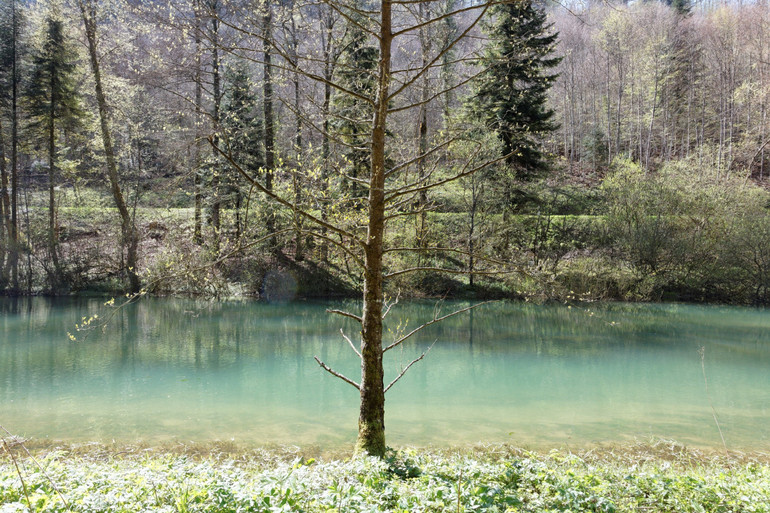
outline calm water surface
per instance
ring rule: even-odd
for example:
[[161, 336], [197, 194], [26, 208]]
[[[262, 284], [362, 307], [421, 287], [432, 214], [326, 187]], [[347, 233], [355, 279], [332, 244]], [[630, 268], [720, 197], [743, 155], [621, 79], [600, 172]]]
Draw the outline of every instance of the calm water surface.
[[[756, 309], [675, 305], [606, 304], [575, 307], [495, 303], [431, 327], [403, 347], [385, 354], [386, 380], [390, 381], [409, 361], [433, 344], [431, 351], [386, 396], [387, 441], [392, 445], [453, 445], [480, 442], [506, 442], [534, 448], [590, 446], [594, 444], [665, 438], [700, 447], [722, 447], [709, 402], [715, 409], [730, 449], [770, 450], [770, 312]], [[340, 327], [353, 338], [356, 330], [350, 321], [324, 313], [326, 308], [355, 308], [355, 304], [295, 303], [281, 305], [247, 302], [208, 303], [189, 300], [145, 299], [114, 313], [101, 300], [0, 299], [0, 426], [27, 437], [68, 441], [145, 442], [234, 440], [241, 443], [317, 445], [328, 448], [350, 445], [356, 437], [358, 393], [353, 387], [325, 373], [313, 360], [314, 354], [344, 374], [357, 380], [360, 372], [355, 355], [339, 334]], [[388, 317], [389, 330], [410, 329], [433, 316], [434, 303], [399, 304]], [[72, 342], [67, 335], [83, 317], [97, 314], [103, 318], [115, 313], [106, 327]], [[699, 348], [704, 348], [708, 390], [705, 385]], [[446, 303], [441, 307], [444, 313], [468, 303]]]

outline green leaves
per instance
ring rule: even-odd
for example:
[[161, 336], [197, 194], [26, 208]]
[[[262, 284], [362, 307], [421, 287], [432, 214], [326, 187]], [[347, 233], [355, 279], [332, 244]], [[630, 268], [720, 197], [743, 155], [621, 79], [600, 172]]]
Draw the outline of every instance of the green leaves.
[[[523, 453], [519, 456], [497, 455], [493, 452], [461, 456], [411, 450], [391, 453], [387, 459], [359, 458], [347, 461], [312, 462], [303, 460], [262, 462], [203, 460], [165, 455], [139, 459], [80, 459], [60, 453], [50, 455], [42, 462], [50, 479], [30, 465], [25, 476], [34, 512], [67, 511], [53, 486], [61, 490], [74, 512], [134, 512], [143, 511], [226, 513], [247, 512], [486, 512], [599, 512], [604, 513], [646, 511], [709, 512], [770, 512], [770, 465], [760, 462], [743, 463], [701, 459], [698, 463], [655, 459], [623, 464], [616, 458], [581, 457], [559, 452], [542, 455]], [[1, 512], [29, 511], [17, 477], [8, 460], [0, 462], [0, 508]]]

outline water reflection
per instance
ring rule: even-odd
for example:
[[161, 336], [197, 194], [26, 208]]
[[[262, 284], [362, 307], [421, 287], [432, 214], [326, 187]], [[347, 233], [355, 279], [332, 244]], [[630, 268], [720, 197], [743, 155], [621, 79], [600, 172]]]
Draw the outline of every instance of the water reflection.
[[[617, 304], [577, 306], [494, 303], [444, 321], [386, 355], [386, 382], [429, 346], [433, 350], [388, 393], [387, 417], [390, 443], [451, 444], [481, 441], [504, 441], [533, 446], [577, 445], [652, 436], [675, 438], [698, 446], [721, 445], [708, 405], [698, 349], [704, 346], [710, 393], [729, 444], [734, 448], [770, 449], [770, 372], [770, 323], [766, 311], [742, 308]], [[72, 342], [66, 336], [83, 317], [110, 313], [99, 299], [9, 298], [0, 300], [0, 423], [23, 435], [71, 440], [193, 440], [236, 439], [247, 443], [350, 444], [355, 434], [357, 391], [324, 373], [313, 361], [314, 354], [350, 377], [360, 373], [357, 358], [339, 335], [340, 327], [354, 339], [357, 327], [347, 319], [325, 313], [328, 304], [312, 303], [273, 304], [147, 299], [117, 311], [106, 326]], [[389, 341], [435, 316], [470, 305], [459, 301], [440, 305], [427, 301], [398, 305], [386, 322]], [[333, 304], [333, 308], [356, 309], [356, 303]]]

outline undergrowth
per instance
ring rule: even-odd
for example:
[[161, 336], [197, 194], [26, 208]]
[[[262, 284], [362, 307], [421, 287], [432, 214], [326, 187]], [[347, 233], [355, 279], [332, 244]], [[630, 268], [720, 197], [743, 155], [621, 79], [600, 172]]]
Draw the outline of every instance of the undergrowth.
[[[0, 463], [0, 512], [138, 512], [142, 511], [223, 513], [228, 512], [451, 512], [455, 511], [516, 512], [633, 512], [770, 512], [770, 464], [761, 458], [708, 457], [675, 447], [662, 451], [659, 446], [650, 451], [628, 448], [578, 455], [561, 451], [539, 454], [505, 448], [479, 451], [408, 450], [390, 453], [386, 459], [364, 458], [318, 460], [280, 454], [246, 458], [212, 454], [205, 456], [149, 452], [130, 455], [83, 454], [62, 450], [47, 452], [39, 457], [40, 466], [20, 455], [21, 473], [17, 472], [6, 453]], [[19, 474], [23, 477], [27, 491], [25, 495]]]

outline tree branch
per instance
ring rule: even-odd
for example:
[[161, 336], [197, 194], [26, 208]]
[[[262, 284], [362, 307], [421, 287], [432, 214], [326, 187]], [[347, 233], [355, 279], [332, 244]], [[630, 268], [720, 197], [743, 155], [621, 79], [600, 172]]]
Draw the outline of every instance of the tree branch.
[[477, 275], [498, 275], [505, 274], [522, 273], [521, 269], [515, 269], [491, 271], [474, 271], [455, 269], [451, 269], [436, 267], [425, 266], [421, 267], [414, 267], [392, 272], [384, 275], [384, 279], [390, 278], [396, 276], [413, 272], [426, 271], [442, 272], [448, 274]]
[[[484, 10], [479, 17], [483, 16], [484, 12], [491, 6], [506, 3], [510, 3], [510, 0], [506, 1], [488, 1], [483, 4], [478, 4], [452, 11], [418, 24], [409, 27], [393, 33], [393, 37], [396, 37], [432, 24], [447, 18], [466, 12], [473, 10], [482, 9]], [[475, 21], [472, 25], [471, 26], [475, 25]]]
[[386, 203], [402, 195], [409, 194], [431, 189], [473, 174], [485, 168], [495, 164], [508, 158], [513, 152], [489, 161], [469, 170], [467, 169], [455, 175], [449, 178], [425, 185], [408, 189], [399, 190], [386, 197]]
[[363, 323], [362, 318], [354, 314], [340, 310], [332, 309], [327, 309], [326, 312], [329, 313], [336, 314], [353, 319], [360, 323]]
[[366, 245], [354, 234], [320, 219], [306, 211], [298, 208], [296, 205], [286, 200], [269, 190], [255, 179], [238, 164], [235, 162], [231, 155], [224, 152], [217, 144], [211, 136], [207, 139], [215, 151], [219, 154], [250, 183], [266, 195], [285, 207], [289, 208], [318, 225], [351, 239], [363, 247]]
[[340, 329], [340, 332], [343, 337], [348, 343], [353, 350], [361, 359], [363, 358], [361, 354], [358, 349], [357, 349], [353, 343], [350, 338], [345, 335], [342, 329]]
[[414, 163], [426, 158], [432, 154], [436, 152], [442, 148], [451, 144], [457, 140], [457, 137], [453, 137], [448, 139], [428, 150], [426, 152], [411, 159], [395, 166], [386, 172], [386, 177], [388, 177], [394, 173], [400, 170], [409, 166]]
[[316, 356], [313, 357], [319, 365], [325, 370], [336, 377], [348, 383], [360, 391], [360, 385], [354, 381], [348, 378], [343, 375], [332, 369], [323, 362]]
[[382, 350], [383, 354], [393, 348], [397, 347], [417, 333], [427, 327], [459, 314], [476, 308], [483, 305], [491, 303], [498, 302], [496, 299], [475, 304], [463, 309], [458, 310], [446, 315], [439, 317], [434, 316], [432, 320], [416, 328], [407, 334], [401, 337]]
[[394, 36], [416, 29], [427, 24], [447, 17], [455, 13], [472, 9], [483, 8], [483, 10], [475, 20], [461, 33], [435, 56], [431, 61], [412, 77], [404, 82], [393, 92], [388, 97], [388, 101], [398, 96], [425, 73], [437, 62], [457, 44], [467, 36], [467, 35], [481, 20], [490, 6], [498, 2], [488, 2], [486, 4], [458, 10], [422, 24], [417, 25], [395, 33]]
[[384, 392], [385, 393], [397, 382], [401, 379], [410, 368], [410, 367], [424, 358], [436, 342], [432, 343], [419, 357], [411, 361], [398, 375], [390, 384], [385, 387]]

